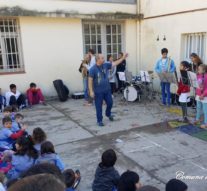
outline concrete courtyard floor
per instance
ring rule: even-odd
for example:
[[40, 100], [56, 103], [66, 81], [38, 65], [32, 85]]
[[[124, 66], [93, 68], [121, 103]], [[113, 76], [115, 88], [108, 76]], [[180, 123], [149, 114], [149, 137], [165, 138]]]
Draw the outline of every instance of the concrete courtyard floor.
[[48, 133], [48, 140], [52, 141], [55, 145], [57, 154], [59, 153], [67, 168], [80, 169], [82, 176], [82, 180], [78, 190], [82, 190], [87, 191], [91, 190], [91, 186], [96, 168], [100, 160], [102, 152], [106, 149], [112, 148], [117, 152], [118, 158], [116, 167], [120, 173], [128, 170], [134, 170], [139, 174], [142, 184], [147, 185], [153, 185], [164, 191], [165, 183], [170, 179], [176, 177], [176, 172], [181, 171], [185, 173], [185, 176], [204, 176], [203, 180], [184, 180], [189, 186], [189, 191], [206, 191], [207, 189], [207, 166], [207, 142], [198, 139], [176, 130], [169, 127], [167, 121], [178, 118], [177, 114], [168, 113], [166, 108], [161, 106], [155, 102], [146, 104], [137, 102], [131, 103], [126, 103], [120, 100], [120, 96], [114, 99], [113, 113], [115, 116], [115, 122], [109, 122], [107, 118], [104, 118], [105, 127], [100, 128], [96, 125], [95, 110], [94, 106], [83, 106], [84, 100], [74, 100], [70, 99], [66, 102], [62, 103], [58, 101], [50, 101], [47, 106], [38, 105], [30, 109], [24, 110], [25, 120], [28, 124], [30, 133], [34, 127], [41, 127]]

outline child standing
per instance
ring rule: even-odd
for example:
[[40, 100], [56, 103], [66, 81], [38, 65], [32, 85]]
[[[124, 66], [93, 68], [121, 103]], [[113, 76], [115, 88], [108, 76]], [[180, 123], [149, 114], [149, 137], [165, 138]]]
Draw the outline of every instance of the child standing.
[[[117, 68], [118, 67], [114, 66], [109, 70], [109, 80], [111, 88], [111, 92], [113, 96], [114, 91], [115, 93], [116, 87], [116, 72]], [[108, 57], [108, 61], [111, 63], [113, 63], [113, 58], [110, 54]]]
[[83, 83], [84, 98], [86, 102], [85, 105], [91, 105], [90, 100], [88, 93], [88, 70], [87, 68], [89, 64], [90, 60], [89, 54], [86, 54], [83, 61], [82, 62], [79, 69], [80, 73], [82, 73]]
[[[157, 61], [155, 68], [156, 73], [161, 74], [174, 73], [176, 70], [176, 68], [173, 60], [169, 57], [168, 56], [168, 49], [166, 48], [164, 48], [161, 50], [162, 58]], [[166, 102], [168, 106], [170, 106], [171, 99], [170, 86], [171, 84], [168, 82], [161, 82], [162, 101], [162, 104], [165, 105], [166, 105]], [[167, 96], [167, 103], [166, 100], [166, 94]]]
[[64, 165], [60, 158], [55, 152], [54, 146], [51, 142], [47, 141], [45, 141], [41, 146], [41, 154], [38, 159], [37, 158], [36, 164], [45, 163], [45, 162], [55, 164], [62, 172], [64, 169]]
[[115, 163], [116, 163], [117, 157], [115, 151], [111, 149], [107, 150], [102, 154], [102, 161], [98, 166], [96, 170], [95, 177], [92, 188], [93, 191], [101, 191], [106, 190], [111, 191], [117, 188], [118, 183], [120, 178], [120, 176], [118, 172], [114, 167]]
[[[188, 122], [187, 113], [187, 103], [190, 102], [189, 95], [190, 97], [190, 86], [189, 84], [185, 84], [183, 80], [186, 80], [181, 78], [179, 82], [178, 83], [178, 88], [177, 93], [179, 96], [179, 101], [182, 109], [183, 119], [184, 122]], [[190, 65], [187, 61], [182, 61], [180, 65], [180, 71], [190, 71], [191, 66]]]
[[40, 155], [41, 148], [41, 144], [46, 141], [47, 138], [46, 133], [40, 128], [38, 127], [34, 129], [33, 132], [32, 137], [34, 145], [34, 147], [37, 151]]
[[13, 147], [14, 140], [18, 139], [19, 137], [23, 136], [24, 133], [27, 127], [25, 126], [23, 126], [21, 130], [16, 133], [14, 133], [11, 131], [12, 125], [12, 121], [10, 117], [4, 117], [2, 121], [3, 125], [3, 127], [0, 131], [0, 146], [2, 150], [10, 149], [14, 148]]
[[207, 126], [207, 78], [206, 69], [206, 65], [202, 64], [198, 67], [197, 82], [198, 80], [198, 88], [196, 90], [196, 97], [197, 109], [196, 119], [195, 123], [201, 122], [200, 121], [200, 120], [202, 112], [203, 110], [204, 116], [204, 123], [199, 127], [204, 128], [206, 128]]
[[15, 154], [12, 157], [12, 169], [8, 172], [7, 176], [9, 180], [19, 178], [20, 174], [25, 171], [29, 169], [30, 167], [34, 165], [36, 158], [37, 160], [38, 155], [37, 151], [34, 149], [33, 144], [29, 137], [22, 137], [18, 139], [15, 145], [17, 150]]

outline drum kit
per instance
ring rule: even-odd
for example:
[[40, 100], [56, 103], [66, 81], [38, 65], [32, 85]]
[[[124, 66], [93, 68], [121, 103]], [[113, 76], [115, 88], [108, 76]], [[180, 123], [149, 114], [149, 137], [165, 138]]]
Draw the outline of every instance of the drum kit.
[[124, 99], [128, 102], [132, 102], [146, 100], [151, 101], [153, 100], [155, 96], [155, 92], [153, 88], [153, 79], [154, 79], [153, 75], [153, 71], [140, 71], [140, 74], [135, 76], [132, 76], [132, 73], [127, 71], [125, 73], [125, 78], [122, 78], [124, 82], [125, 86], [124, 91], [123, 89]]

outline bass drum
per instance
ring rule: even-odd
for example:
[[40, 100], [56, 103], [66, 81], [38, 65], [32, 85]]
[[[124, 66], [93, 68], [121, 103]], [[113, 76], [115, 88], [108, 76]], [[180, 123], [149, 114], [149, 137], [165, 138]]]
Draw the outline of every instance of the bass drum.
[[141, 88], [138, 86], [127, 86], [124, 90], [124, 97], [127, 101], [132, 102], [136, 101], [138, 99], [140, 102], [141, 94]]

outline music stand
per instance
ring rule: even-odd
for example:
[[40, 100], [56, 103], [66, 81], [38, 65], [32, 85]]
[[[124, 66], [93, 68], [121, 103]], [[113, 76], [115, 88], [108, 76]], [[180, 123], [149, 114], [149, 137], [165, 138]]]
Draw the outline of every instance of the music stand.
[[[177, 81], [175, 76], [174, 73], [158, 73], [158, 75], [160, 79], [161, 82], [163, 82], [177, 84]], [[178, 104], [176, 98], [176, 93], [175, 95], [175, 99], [174, 97], [175, 101], [175, 104]]]
[[[124, 82], [125, 83], [129, 83], [130, 84], [128, 80], [131, 80], [128, 78], [130, 78], [130, 76], [129, 71], [128, 73], [127, 72], [119, 72], [118, 73], [120, 81]], [[128, 103], [128, 96], [129, 90], [128, 89], [128, 85], [126, 85], [127, 90], [126, 91], [126, 100]], [[131, 78], [132, 80], [132, 72], [131, 74]], [[126, 77], [126, 73], [127, 73], [127, 76]]]
[[198, 86], [197, 75], [194, 73], [190, 71], [187, 71], [188, 77], [190, 82], [190, 86], [196, 88], [200, 87]]
[[175, 79], [174, 73], [158, 73], [158, 75], [160, 79], [161, 82], [165, 82], [177, 84], [176, 77]]
[[124, 81], [125, 83], [126, 79], [125, 72], [118, 72], [119, 77], [120, 81]]
[[131, 83], [132, 79], [133, 79], [132, 72], [126, 71], [125, 72], [126, 82]]

